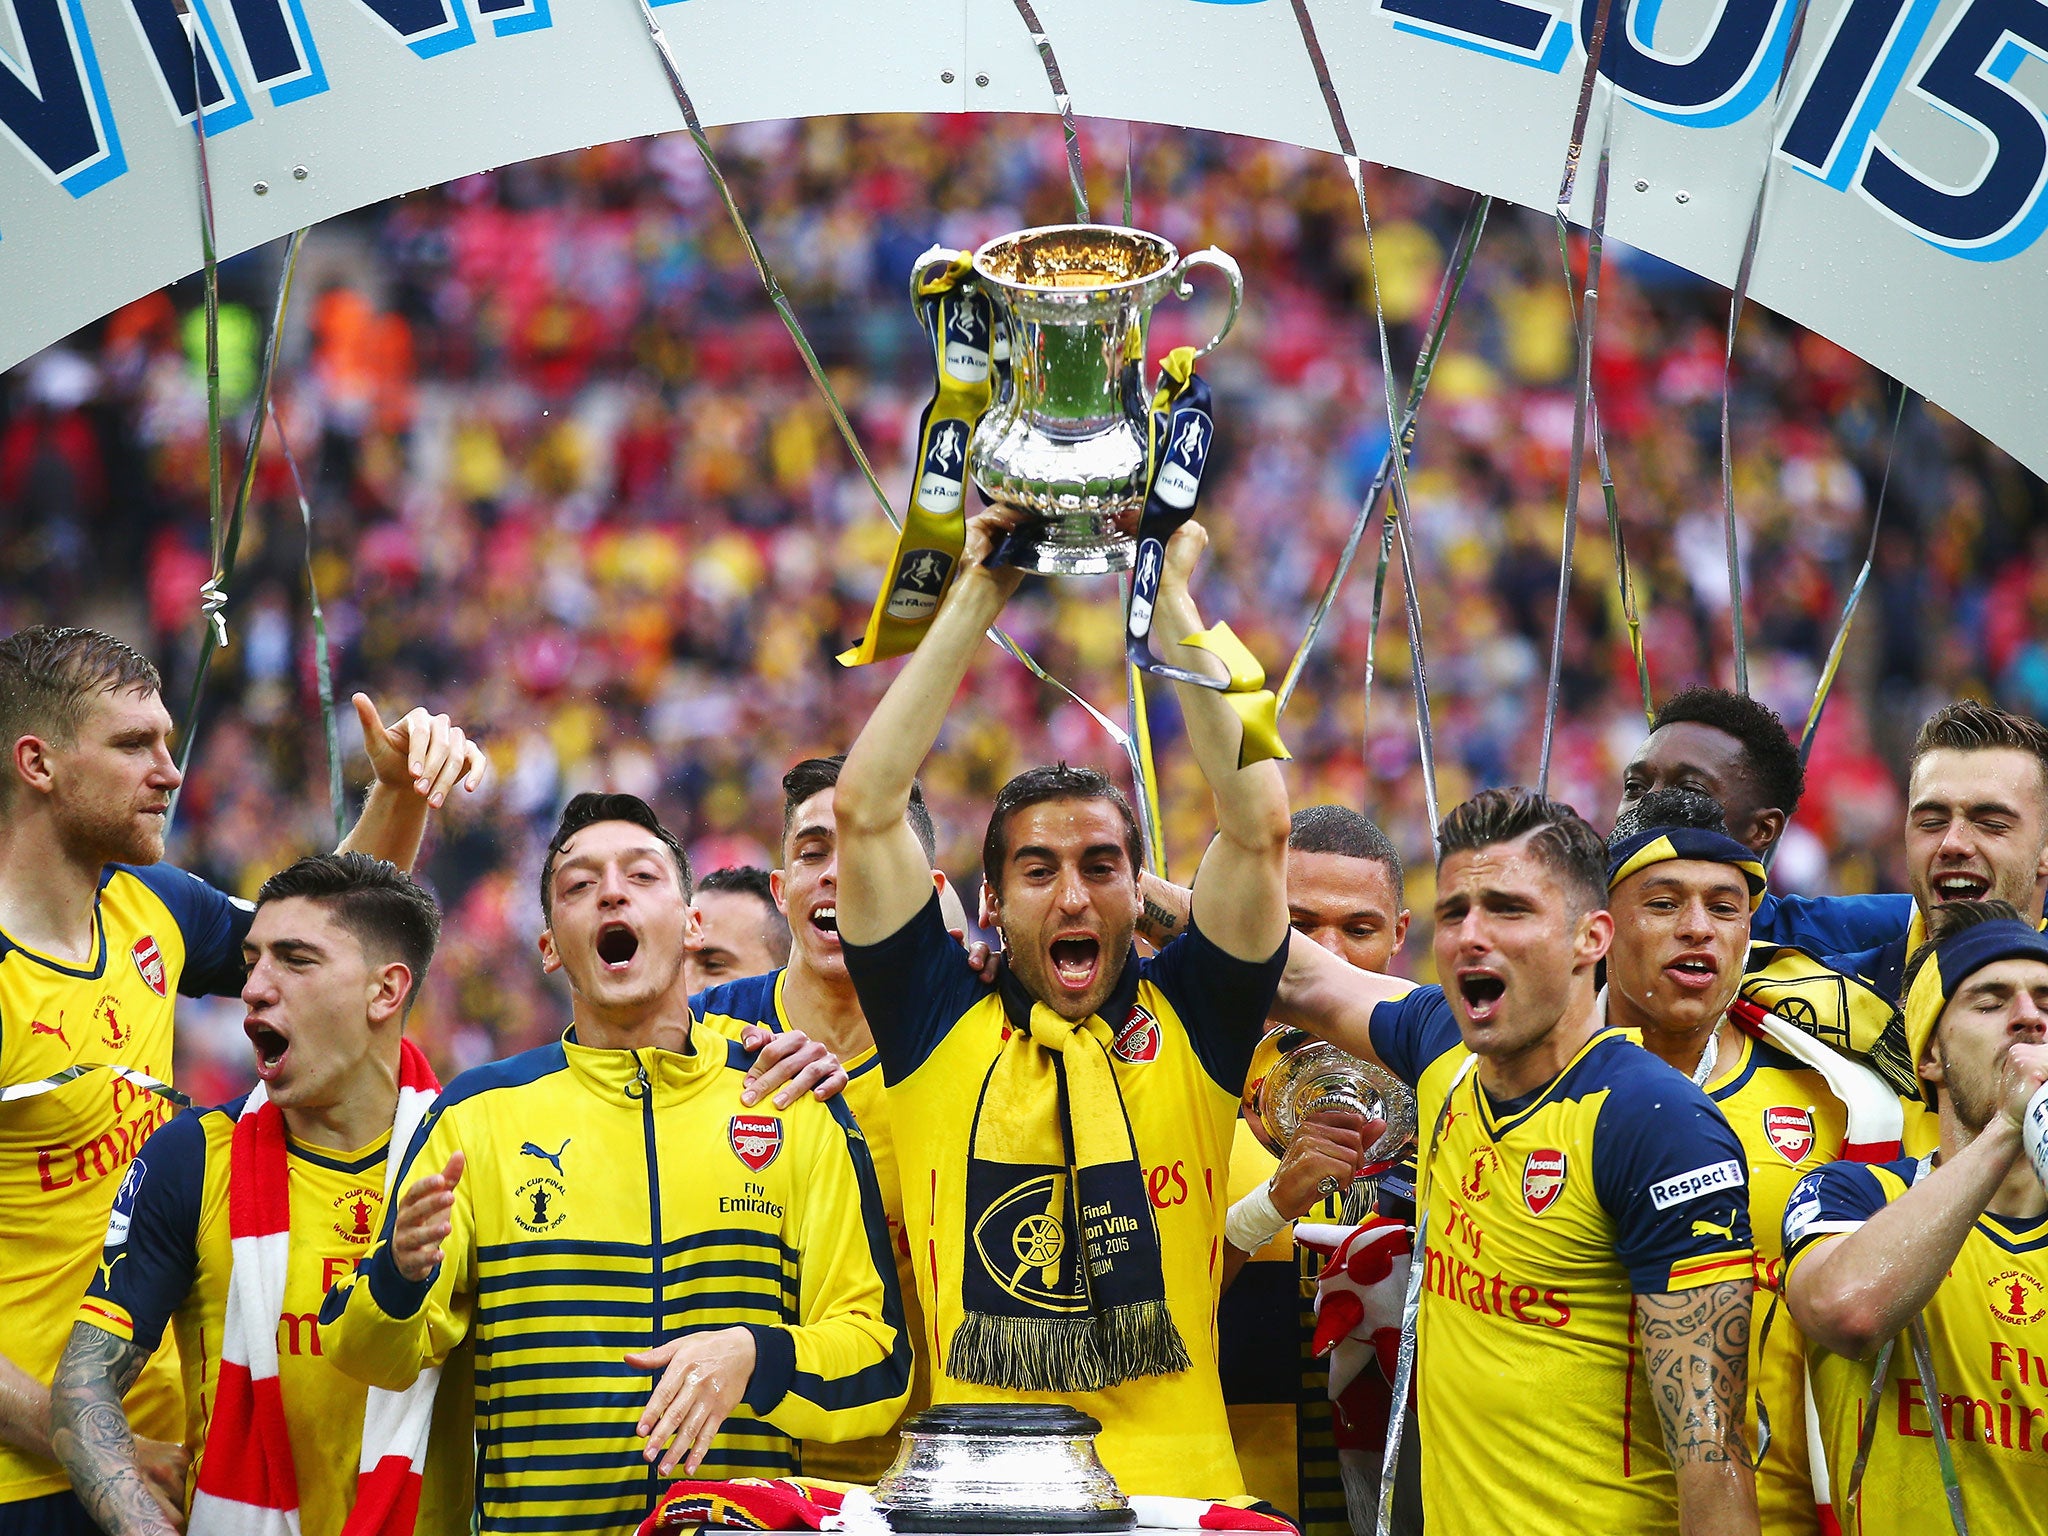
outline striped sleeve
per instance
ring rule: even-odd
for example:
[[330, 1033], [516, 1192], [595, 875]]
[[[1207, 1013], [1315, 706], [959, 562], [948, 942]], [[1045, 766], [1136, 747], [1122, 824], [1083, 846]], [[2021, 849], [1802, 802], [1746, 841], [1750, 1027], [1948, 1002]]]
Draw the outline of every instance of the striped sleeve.
[[142, 1154], [131, 1161], [113, 1203], [101, 1260], [75, 1318], [154, 1351], [168, 1322], [187, 1298], [198, 1268], [198, 1238], [206, 1160], [206, 1138], [201, 1112], [188, 1110], [176, 1116], [149, 1140]]
[[814, 1144], [797, 1237], [799, 1257], [799, 1321], [792, 1326], [746, 1325], [756, 1340], [756, 1366], [745, 1396], [746, 1405], [783, 1432], [802, 1439], [832, 1441], [859, 1439], [889, 1431], [908, 1397], [912, 1355], [880, 1191], [868, 1145], [842, 1100], [836, 1098], [810, 1112]]
[[[442, 1363], [468, 1332], [472, 1289], [475, 1171], [456, 1186], [450, 1233], [442, 1242], [443, 1263], [423, 1281], [408, 1280], [390, 1253], [392, 1236], [403, 1194], [388, 1202], [379, 1239], [353, 1272], [329, 1289], [319, 1317], [327, 1355], [340, 1370], [357, 1380], [392, 1392], [407, 1389], [424, 1368]], [[461, 1145], [459, 1120], [444, 1114], [446, 1099], [421, 1123], [392, 1188], [402, 1193], [421, 1178], [442, 1170]]]
[[1794, 1188], [1785, 1209], [1783, 1232], [1788, 1271], [1823, 1239], [1852, 1233], [1893, 1199], [1884, 1175], [1890, 1174], [1902, 1190], [1908, 1181], [1898, 1179], [1899, 1164], [1875, 1165], [1839, 1160], [1808, 1173]]
[[1632, 1070], [1617, 1078], [1602, 1101], [1594, 1129], [1594, 1184], [1614, 1226], [1616, 1251], [1638, 1295], [1675, 1293], [1754, 1276], [1753, 1246], [1748, 1211], [1746, 1159], [1740, 1142], [1717, 1108], [1685, 1077], [1630, 1045]]

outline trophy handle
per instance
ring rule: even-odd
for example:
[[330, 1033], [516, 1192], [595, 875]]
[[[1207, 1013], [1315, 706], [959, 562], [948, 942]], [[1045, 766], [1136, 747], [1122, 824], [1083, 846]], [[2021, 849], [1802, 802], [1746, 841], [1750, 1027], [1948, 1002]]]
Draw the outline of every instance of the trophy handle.
[[956, 262], [971, 257], [969, 252], [934, 244], [913, 263], [909, 278], [910, 295], [914, 304], [923, 297], [922, 287], [930, 271], [936, 266], [948, 266]]
[[1213, 246], [1186, 255], [1175, 270], [1176, 296], [1184, 300], [1193, 296], [1194, 289], [1186, 274], [1196, 266], [1210, 266], [1222, 271], [1228, 279], [1230, 291], [1228, 309], [1221, 327], [1195, 354], [1198, 359], [1205, 356], [1223, 341], [1232, 329], [1240, 311], [1243, 295], [1242, 272], [1232, 257]]

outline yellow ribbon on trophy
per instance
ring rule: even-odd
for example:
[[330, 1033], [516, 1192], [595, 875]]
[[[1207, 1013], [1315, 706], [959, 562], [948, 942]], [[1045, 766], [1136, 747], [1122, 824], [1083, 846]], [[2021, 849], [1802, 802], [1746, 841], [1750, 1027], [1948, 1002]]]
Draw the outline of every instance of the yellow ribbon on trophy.
[[1180, 644], [1205, 651], [1221, 660], [1229, 671], [1229, 682], [1221, 692], [1224, 700], [1240, 718], [1242, 731], [1238, 768], [1242, 769], [1266, 760], [1290, 760], [1291, 756], [1279, 735], [1277, 696], [1267, 687], [1263, 666], [1223, 620], [1182, 639]]
[[976, 424], [989, 407], [995, 390], [992, 358], [993, 304], [970, 282], [971, 260], [965, 253], [953, 253], [945, 265], [927, 278], [936, 261], [921, 265], [914, 286], [919, 318], [931, 343], [936, 383], [920, 421], [917, 477], [887, 572], [860, 643], [837, 658], [844, 665], [855, 666], [908, 653], [916, 647], [949, 587], [964, 544], [967, 484], [967, 448]]

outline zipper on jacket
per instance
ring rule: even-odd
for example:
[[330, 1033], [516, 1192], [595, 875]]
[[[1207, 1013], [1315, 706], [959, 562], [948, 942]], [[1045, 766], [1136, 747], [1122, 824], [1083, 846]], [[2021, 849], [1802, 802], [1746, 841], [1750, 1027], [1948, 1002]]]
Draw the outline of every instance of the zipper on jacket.
[[[628, 1089], [629, 1097], [638, 1097], [641, 1103], [644, 1151], [650, 1214], [651, 1325], [650, 1347], [658, 1347], [664, 1340], [665, 1316], [662, 1251], [663, 1245], [660, 1182], [651, 1082], [641, 1052], [634, 1051], [636, 1081]], [[647, 1468], [651, 1496], [658, 1501], [662, 1491], [658, 1457]]]

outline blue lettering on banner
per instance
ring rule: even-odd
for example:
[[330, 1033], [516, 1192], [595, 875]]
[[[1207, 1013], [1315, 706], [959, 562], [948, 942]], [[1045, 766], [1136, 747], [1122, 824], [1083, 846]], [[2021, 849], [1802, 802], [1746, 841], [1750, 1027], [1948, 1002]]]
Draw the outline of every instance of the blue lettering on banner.
[[[1958, 8], [1916, 75], [1911, 74], [1939, 10], [1939, 0], [1855, 0], [1846, 9], [1781, 144], [1780, 153], [1798, 169], [1841, 191], [1854, 190], [1911, 232], [1955, 256], [1982, 261], [2003, 260], [2032, 246], [2048, 223], [2048, 121], [2039, 107], [2010, 87], [2025, 56], [2048, 57], [2048, 7], [2036, 0], [1974, 0]], [[1882, 118], [1911, 75], [1911, 93], [1975, 131], [1985, 145], [1978, 173], [1960, 187], [1935, 183], [1895, 157], [1881, 137]]]
[[2043, 204], [2044, 172], [2048, 172], [2048, 120], [2038, 106], [2012, 88], [2011, 79], [2026, 55], [2048, 60], [2048, 7], [2039, 0], [1974, 0], [1958, 14], [1911, 85], [1945, 113], [1976, 129], [1987, 142], [1979, 172], [1962, 187], [1934, 183], [1892, 156], [1880, 138], [1873, 137], [1858, 185], [1872, 202], [1906, 227], [1947, 252], [1976, 260], [1999, 260], [2030, 247], [2048, 222], [2048, 204]]
[[[130, 13], [155, 66], [159, 80], [166, 91], [175, 119], [190, 123], [195, 109], [195, 61], [191, 42], [173, 0], [130, 0]], [[203, 125], [207, 135], [219, 135], [252, 120], [253, 114], [205, 0], [189, 0], [199, 24], [197, 80], [205, 105]]]
[[491, 20], [494, 35], [501, 37], [523, 32], [547, 29], [552, 25], [548, 0], [478, 0], [479, 13]]
[[[1600, 70], [1633, 105], [1655, 116], [1697, 128], [1723, 126], [1743, 120], [1768, 98], [1776, 85], [1796, 10], [1796, 0], [1725, 0], [1715, 15], [1709, 33], [1682, 58], [1657, 50], [1655, 36], [1663, 0], [1616, 0], [1618, 12], [1612, 15]], [[1580, 34], [1589, 36], [1597, 15], [1599, 0], [1580, 0]]]
[[475, 33], [463, 0], [356, 0], [357, 4], [397, 34], [418, 58], [431, 58], [468, 46], [475, 41]]
[[1394, 21], [1395, 30], [1436, 40], [1510, 62], [1532, 66], [1554, 74], [1561, 70], [1575, 43], [1571, 24], [1549, 11], [1508, 0], [1381, 0], [1381, 9], [1393, 15], [1410, 19]]
[[324, 92], [330, 87], [301, 0], [231, 0], [232, 13], [256, 82], [267, 88], [272, 106], [280, 107]]
[[80, 0], [0, 0], [10, 13], [23, 56], [18, 60], [0, 49], [0, 130], [75, 198], [82, 197], [126, 172], [127, 167], [103, 77]]
[[[1817, 57], [1777, 151], [1801, 170], [1839, 191], [1857, 193], [1902, 227], [1950, 254], [1977, 261], [2001, 261], [2028, 249], [2048, 227], [2048, 112], [2011, 83], [2028, 56], [2048, 62], [2048, 0], [1962, 0], [1916, 74], [1913, 68], [1943, 0], [1849, 0]], [[1722, 0], [1704, 36], [1682, 56], [1659, 51], [1654, 39], [1664, 0], [1613, 0], [1600, 71], [1631, 106], [1688, 127], [1713, 128], [1740, 122], [1773, 98], [1799, 0]], [[1377, 0], [1395, 30], [1557, 74], [1595, 24], [1601, 0], [1579, 0], [1569, 18], [1518, 0]], [[1978, 134], [1985, 145], [1979, 171], [1962, 186], [1937, 183], [1894, 155], [1881, 138], [1881, 123], [1900, 91], [1906, 91]]]

